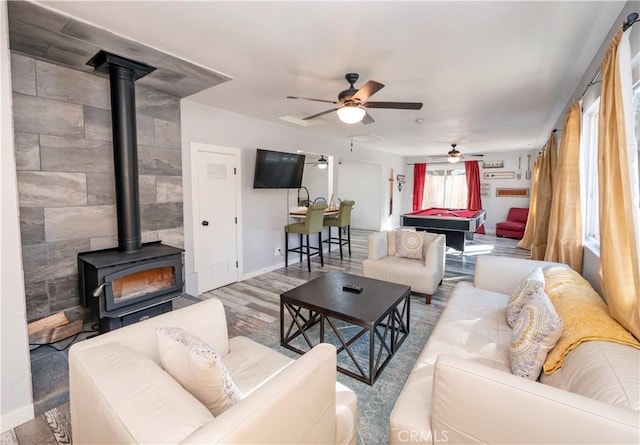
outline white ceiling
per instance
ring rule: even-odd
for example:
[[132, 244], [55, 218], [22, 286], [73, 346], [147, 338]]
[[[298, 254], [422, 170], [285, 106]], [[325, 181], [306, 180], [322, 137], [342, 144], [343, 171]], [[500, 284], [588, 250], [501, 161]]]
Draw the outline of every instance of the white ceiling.
[[336, 100], [338, 92], [349, 87], [343, 76], [349, 71], [361, 74], [356, 89], [371, 78], [387, 85], [371, 99], [378, 101], [417, 101], [425, 103], [421, 111], [370, 109], [376, 123], [348, 125], [341, 123], [333, 112], [305, 130], [337, 137], [375, 135], [361, 145], [406, 156], [445, 154], [451, 143], [458, 143], [461, 151], [468, 153], [494, 152], [537, 148], [542, 145], [626, 2], [600, 1], [450, 2], [323, 2], [103, 1], [45, 1], [44, 5], [230, 76], [235, 79], [194, 95], [193, 99], [212, 106], [298, 128], [306, 128], [280, 119], [287, 115], [298, 119], [329, 109], [331, 104], [285, 99], [290, 95]]

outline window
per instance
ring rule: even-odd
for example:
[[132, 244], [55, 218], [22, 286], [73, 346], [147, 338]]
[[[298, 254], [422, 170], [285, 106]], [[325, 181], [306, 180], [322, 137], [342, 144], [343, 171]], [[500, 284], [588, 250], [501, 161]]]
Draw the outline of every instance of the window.
[[[600, 241], [599, 230], [598, 162], [598, 127], [600, 98], [599, 97], [599, 89], [593, 89], [583, 97], [583, 125], [581, 141], [581, 156], [582, 189], [583, 217], [585, 233], [584, 240], [586, 245], [596, 252], [599, 248]], [[635, 56], [631, 62], [633, 90], [634, 129], [638, 155], [640, 159], [640, 53]], [[636, 163], [637, 168], [632, 170], [632, 186], [638, 184], [636, 188], [640, 194], [640, 161]], [[631, 166], [635, 160], [630, 158]], [[640, 225], [640, 221], [635, 222]]]
[[464, 168], [453, 169], [427, 170], [426, 175], [423, 197], [422, 208], [436, 207], [445, 208], [455, 208], [457, 209], [466, 208], [467, 204], [467, 190], [466, 173]]
[[586, 160], [584, 172], [586, 172], [585, 179], [585, 237], [586, 241], [599, 246], [599, 222], [598, 169], [598, 124], [600, 99], [598, 98], [587, 110], [584, 114], [583, 123], [583, 151]]

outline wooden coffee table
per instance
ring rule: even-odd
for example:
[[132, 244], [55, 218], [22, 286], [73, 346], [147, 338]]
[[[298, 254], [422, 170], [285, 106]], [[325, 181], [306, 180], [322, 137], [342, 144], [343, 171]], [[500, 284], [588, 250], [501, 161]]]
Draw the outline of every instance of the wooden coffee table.
[[[281, 345], [302, 355], [320, 342], [329, 342], [336, 344], [339, 361], [336, 369], [356, 379], [372, 385], [409, 334], [410, 300], [410, 287], [340, 272], [333, 271], [280, 295], [280, 319]], [[363, 288], [361, 294], [343, 291], [343, 284], [356, 284]], [[368, 350], [363, 351], [363, 344]]]

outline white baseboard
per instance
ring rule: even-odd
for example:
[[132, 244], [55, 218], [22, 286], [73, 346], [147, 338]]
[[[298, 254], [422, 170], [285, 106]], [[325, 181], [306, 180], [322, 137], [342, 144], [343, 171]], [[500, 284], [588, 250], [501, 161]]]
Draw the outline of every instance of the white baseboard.
[[[282, 260], [275, 264], [258, 270], [249, 272], [243, 275], [240, 280], [245, 280], [285, 267], [284, 257]], [[291, 253], [289, 257], [288, 265], [296, 264], [300, 262], [298, 253], [293, 254]], [[332, 243], [330, 251], [339, 251], [339, 247], [336, 243]], [[307, 256], [303, 255], [303, 261], [306, 261], [306, 257]], [[343, 246], [343, 249], [347, 249], [347, 246]], [[326, 254], [329, 250], [328, 248], [324, 253]]]
[[[275, 264], [271, 266], [244, 274], [241, 280], [244, 280], [252, 278], [281, 268], [284, 267], [284, 259], [282, 262]], [[294, 261], [289, 261], [289, 265], [290, 264], [296, 262], [300, 261], [298, 260]]]
[[14, 428], [34, 418], [34, 404], [29, 404], [20, 408], [9, 413], [3, 414], [0, 421], [0, 431], [4, 433], [5, 432]]

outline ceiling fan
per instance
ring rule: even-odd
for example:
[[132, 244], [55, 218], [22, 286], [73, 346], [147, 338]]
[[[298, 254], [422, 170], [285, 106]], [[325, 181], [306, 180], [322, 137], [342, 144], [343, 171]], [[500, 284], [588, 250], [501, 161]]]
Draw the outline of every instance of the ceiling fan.
[[[452, 149], [447, 153], [447, 155], [446, 160], [450, 163], [456, 163], [460, 161], [463, 157], [482, 157], [485, 155], [483, 154], [471, 154], [463, 155], [460, 151], [456, 149], [457, 145], [458, 144], [451, 144]], [[439, 157], [443, 157], [445, 156], [441, 156]]]
[[319, 159], [317, 161], [313, 162], [308, 162], [304, 164], [313, 165], [319, 168], [320, 169], [326, 169], [328, 165], [328, 161], [325, 157], [324, 159], [324, 155], [321, 155]]
[[366, 125], [376, 121], [367, 112], [364, 108], [378, 108], [395, 109], [420, 110], [423, 104], [420, 102], [381, 102], [367, 101], [370, 97], [384, 87], [384, 84], [371, 80], [366, 83], [359, 89], [354, 88], [354, 83], [359, 79], [359, 74], [355, 73], [346, 73], [345, 78], [350, 85], [348, 89], [341, 91], [338, 96], [338, 101], [292, 96], [286, 96], [290, 99], [298, 99], [329, 103], [337, 105], [337, 107], [304, 118], [303, 120], [311, 120], [336, 111], [340, 120], [345, 123], [351, 124], [361, 122]]

